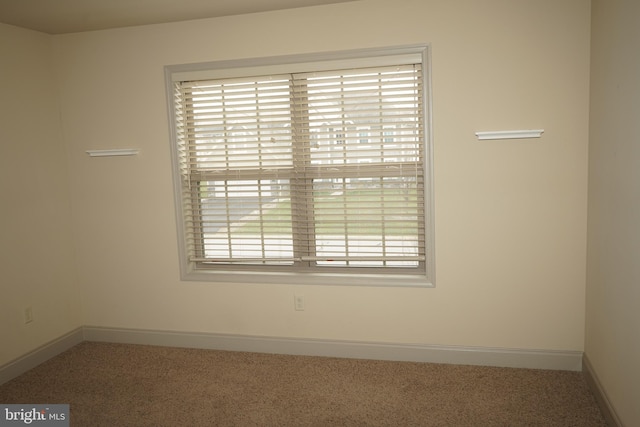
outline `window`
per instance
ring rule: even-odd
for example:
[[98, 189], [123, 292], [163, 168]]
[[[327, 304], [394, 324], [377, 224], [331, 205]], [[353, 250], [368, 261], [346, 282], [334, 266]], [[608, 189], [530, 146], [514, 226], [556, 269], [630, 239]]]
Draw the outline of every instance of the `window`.
[[182, 273], [184, 279], [244, 281], [257, 274], [263, 281], [331, 283], [375, 284], [428, 284], [433, 282], [433, 247], [429, 131], [425, 61], [426, 47], [369, 52], [363, 51], [329, 55], [303, 56], [166, 67], [170, 107]]

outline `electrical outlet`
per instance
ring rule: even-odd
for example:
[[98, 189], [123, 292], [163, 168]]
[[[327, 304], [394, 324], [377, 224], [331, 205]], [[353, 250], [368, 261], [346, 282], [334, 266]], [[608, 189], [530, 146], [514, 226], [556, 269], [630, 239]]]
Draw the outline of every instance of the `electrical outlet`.
[[34, 322], [33, 313], [32, 307], [26, 307], [24, 311], [24, 323], [27, 324]]
[[297, 295], [294, 295], [294, 307], [296, 311], [304, 311], [305, 309], [305, 305], [304, 296], [295, 294]]

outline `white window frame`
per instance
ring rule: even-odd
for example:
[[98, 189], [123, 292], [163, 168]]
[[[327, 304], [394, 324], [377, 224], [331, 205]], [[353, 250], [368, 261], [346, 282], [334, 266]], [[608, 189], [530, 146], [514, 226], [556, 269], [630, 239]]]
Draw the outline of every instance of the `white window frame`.
[[[433, 184], [433, 159], [430, 69], [430, 48], [427, 44], [377, 49], [369, 49], [313, 54], [308, 54], [190, 64], [164, 66], [169, 120], [178, 242], [181, 280], [190, 281], [246, 283], [299, 284], [374, 286], [412, 287], [435, 287], [435, 258]], [[239, 77], [279, 72], [302, 72], [326, 69], [330, 66], [340, 69], [372, 66], [395, 65], [400, 57], [418, 58], [422, 64], [424, 125], [424, 182], [425, 250], [425, 272], [416, 274], [358, 273], [279, 271], [249, 270], [219, 269], [198, 269], [196, 263], [189, 260], [182, 203], [182, 191], [177, 129], [175, 121], [174, 82], [179, 81]]]

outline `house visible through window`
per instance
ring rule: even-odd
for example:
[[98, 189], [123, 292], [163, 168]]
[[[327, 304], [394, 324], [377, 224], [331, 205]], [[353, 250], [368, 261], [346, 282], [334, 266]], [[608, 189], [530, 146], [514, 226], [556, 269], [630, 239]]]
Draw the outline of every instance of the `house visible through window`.
[[425, 283], [432, 281], [433, 238], [430, 203], [431, 191], [424, 63], [423, 48], [370, 57], [361, 53], [329, 60], [279, 61], [242, 63], [167, 67], [171, 105], [176, 183], [183, 277], [196, 272], [201, 280], [207, 273], [224, 272], [243, 278], [242, 273], [296, 277], [343, 277], [369, 276], [422, 277]]

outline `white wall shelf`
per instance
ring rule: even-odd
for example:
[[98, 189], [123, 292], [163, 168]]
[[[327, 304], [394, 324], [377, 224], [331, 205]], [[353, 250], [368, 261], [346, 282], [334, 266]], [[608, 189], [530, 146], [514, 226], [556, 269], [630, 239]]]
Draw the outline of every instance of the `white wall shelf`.
[[137, 155], [139, 151], [138, 149], [106, 149], [102, 150], [89, 150], [85, 152], [91, 157], [101, 157], [122, 156], [130, 156]]
[[501, 131], [497, 131], [475, 132], [476, 135], [479, 140], [489, 140], [512, 139], [539, 138], [544, 131], [543, 129], [538, 129], [534, 130], [519, 130]]

